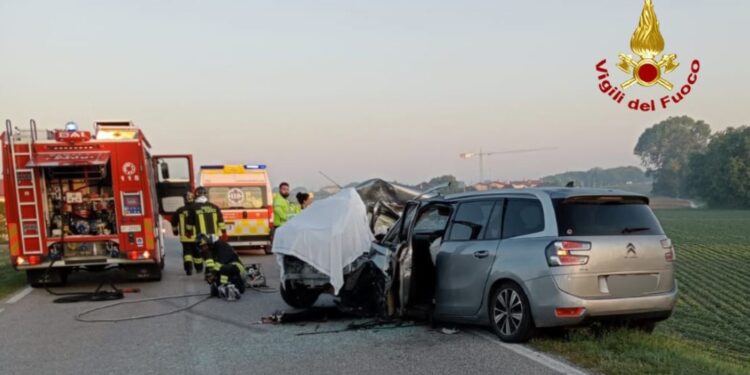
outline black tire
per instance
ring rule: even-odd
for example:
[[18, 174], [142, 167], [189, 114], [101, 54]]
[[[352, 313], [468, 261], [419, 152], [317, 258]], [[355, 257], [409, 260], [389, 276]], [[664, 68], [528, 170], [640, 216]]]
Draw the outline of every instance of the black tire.
[[528, 299], [522, 289], [517, 285], [513, 283], [504, 283], [493, 289], [488, 305], [490, 322], [494, 332], [503, 342], [519, 343], [528, 341], [532, 337], [534, 330], [534, 325], [529, 304]]
[[126, 267], [127, 276], [129, 281], [160, 281], [162, 278], [162, 272], [160, 266], [156, 264], [148, 264], [146, 265], [140, 265], [130, 266]]
[[33, 288], [56, 287], [66, 285], [68, 273], [65, 269], [52, 269], [50, 270], [43, 269], [39, 270], [27, 270], [26, 272], [28, 284]]
[[280, 287], [280, 294], [285, 303], [292, 307], [302, 309], [311, 307], [317, 300], [320, 294], [320, 291], [302, 288], [295, 288], [288, 281], [285, 288], [283, 284]]

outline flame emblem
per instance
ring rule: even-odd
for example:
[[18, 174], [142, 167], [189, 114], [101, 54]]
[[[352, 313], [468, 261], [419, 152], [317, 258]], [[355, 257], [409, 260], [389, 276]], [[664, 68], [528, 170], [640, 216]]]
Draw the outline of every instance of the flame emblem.
[[634, 61], [632, 55], [619, 54], [618, 68], [628, 74], [633, 74], [631, 78], [621, 84], [622, 89], [626, 89], [636, 83], [648, 87], [658, 84], [668, 90], [672, 90], [673, 85], [661, 76], [673, 71], [680, 65], [676, 61], [677, 57], [675, 53], [663, 55], [658, 62], [656, 58], [664, 49], [664, 40], [659, 29], [659, 23], [655, 14], [652, 0], [645, 0], [638, 25], [630, 41], [631, 50], [640, 57], [640, 61]]

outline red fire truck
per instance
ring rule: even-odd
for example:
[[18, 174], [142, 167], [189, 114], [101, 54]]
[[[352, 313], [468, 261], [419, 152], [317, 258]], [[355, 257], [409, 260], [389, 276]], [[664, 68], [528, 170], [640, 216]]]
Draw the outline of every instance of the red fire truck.
[[70, 271], [85, 268], [94, 270], [117, 266], [124, 268], [132, 279], [160, 280], [164, 262], [164, 246], [161, 216], [168, 216], [182, 206], [185, 192], [194, 188], [192, 157], [188, 155], [152, 155], [149, 144], [142, 131], [129, 122], [97, 122], [93, 133], [79, 130], [75, 123], [68, 123], [65, 129], [39, 132], [33, 119], [28, 130], [20, 130], [6, 120], [6, 131], [2, 135], [2, 158], [6, 199], [6, 214], [11, 262], [16, 269], [26, 271], [29, 283], [33, 286], [64, 284]]

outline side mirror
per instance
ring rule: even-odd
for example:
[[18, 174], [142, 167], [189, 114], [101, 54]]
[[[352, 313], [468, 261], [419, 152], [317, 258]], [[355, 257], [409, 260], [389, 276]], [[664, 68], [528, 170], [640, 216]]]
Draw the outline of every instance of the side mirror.
[[162, 162], [161, 164], [160, 162], [160, 172], [163, 180], [167, 180], [170, 178], [169, 171], [169, 167], [167, 163]]

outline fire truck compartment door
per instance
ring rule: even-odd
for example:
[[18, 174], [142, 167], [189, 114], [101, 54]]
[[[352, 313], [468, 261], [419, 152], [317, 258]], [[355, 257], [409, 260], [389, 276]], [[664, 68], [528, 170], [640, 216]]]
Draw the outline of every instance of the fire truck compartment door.
[[32, 158], [26, 165], [27, 168], [36, 167], [54, 167], [77, 166], [94, 166], [107, 165], [111, 154], [107, 151], [84, 151], [82, 152], [41, 152], [33, 154]]
[[156, 187], [160, 214], [165, 215], [170, 215], [184, 205], [184, 197], [187, 192], [193, 190], [194, 186], [194, 170], [193, 166], [192, 155], [155, 155], [153, 158], [154, 168], [157, 175]]

